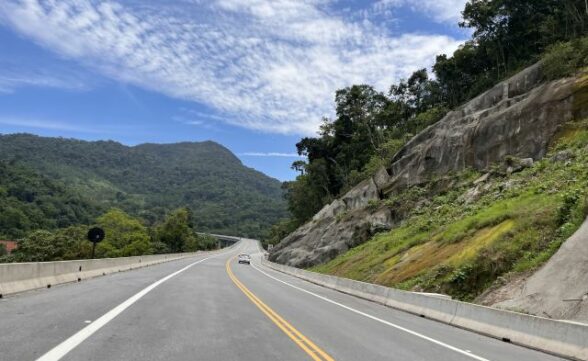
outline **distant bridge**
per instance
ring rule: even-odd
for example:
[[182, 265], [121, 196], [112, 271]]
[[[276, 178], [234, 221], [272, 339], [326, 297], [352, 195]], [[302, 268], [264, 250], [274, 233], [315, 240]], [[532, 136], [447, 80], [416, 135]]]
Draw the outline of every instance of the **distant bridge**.
[[204, 233], [200, 232], [197, 234], [204, 235], [208, 235], [213, 237], [217, 239], [218, 241], [219, 248], [224, 248], [232, 245], [240, 241], [242, 239], [239, 237], [229, 236], [223, 235]]

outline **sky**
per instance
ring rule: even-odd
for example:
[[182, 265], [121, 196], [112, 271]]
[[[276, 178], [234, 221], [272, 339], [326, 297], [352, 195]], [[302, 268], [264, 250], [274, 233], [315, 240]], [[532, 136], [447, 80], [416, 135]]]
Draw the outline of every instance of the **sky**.
[[213, 140], [227, 147], [247, 165], [280, 180], [289, 180], [297, 176], [289, 165], [298, 158], [295, 145], [302, 137], [315, 135], [324, 117], [333, 117], [335, 90], [356, 84], [369, 84], [381, 91], [420, 68], [432, 66], [437, 54], [451, 54], [470, 34], [457, 26], [466, 0], [238, 0], [0, 0], [0, 134], [21, 132], [88, 140], [115, 140], [127, 145]]

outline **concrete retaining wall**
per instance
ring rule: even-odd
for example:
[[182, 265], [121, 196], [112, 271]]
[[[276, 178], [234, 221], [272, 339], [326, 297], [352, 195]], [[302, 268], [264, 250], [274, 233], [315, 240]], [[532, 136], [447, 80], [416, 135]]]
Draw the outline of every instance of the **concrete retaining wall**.
[[308, 271], [278, 264], [268, 261], [262, 256], [262, 264], [276, 270], [308, 281], [319, 285], [405, 311], [520, 345], [578, 360], [588, 360], [588, 325], [572, 323], [501, 310], [429, 295], [399, 290], [382, 286]]
[[[192, 257], [203, 252], [185, 253], [113, 258], [49, 262], [15, 263], [0, 264], [0, 295], [4, 296], [20, 292], [41, 288], [47, 288], [58, 284], [81, 281], [87, 279], [112, 273], [125, 271], [185, 258]], [[211, 254], [220, 251], [212, 251]]]

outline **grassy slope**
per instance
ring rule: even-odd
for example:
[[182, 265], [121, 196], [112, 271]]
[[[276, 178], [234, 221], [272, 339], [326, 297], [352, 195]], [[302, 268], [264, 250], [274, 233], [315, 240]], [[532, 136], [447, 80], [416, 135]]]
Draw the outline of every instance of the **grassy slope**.
[[[588, 125], [584, 122], [570, 125], [560, 133], [547, 158], [520, 172], [507, 176], [497, 168], [488, 181], [480, 186], [481, 196], [473, 202], [466, 202], [464, 194], [473, 187], [472, 181], [481, 175], [471, 171], [453, 176], [458, 185], [448, 192], [427, 199], [426, 195], [434, 185], [411, 189], [395, 199], [386, 200], [382, 206], [414, 208], [400, 226], [387, 233], [383, 233], [326, 264], [313, 268], [317, 271], [400, 288], [447, 293], [464, 300], [472, 300], [506, 273], [530, 271], [543, 264], [580, 225], [586, 214], [586, 190], [588, 183]], [[549, 158], [561, 151], [569, 152], [569, 160], [557, 161]]]

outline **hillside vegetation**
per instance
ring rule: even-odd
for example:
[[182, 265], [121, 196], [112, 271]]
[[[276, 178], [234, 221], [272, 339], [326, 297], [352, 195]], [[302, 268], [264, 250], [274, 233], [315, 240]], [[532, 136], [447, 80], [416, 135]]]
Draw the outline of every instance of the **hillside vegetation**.
[[332, 119], [326, 119], [317, 137], [302, 138], [296, 146], [299, 154], [307, 157], [306, 161], [296, 161], [291, 167], [301, 173], [296, 180], [285, 184], [287, 201], [293, 217], [274, 226], [267, 242], [276, 244], [287, 235], [309, 220], [322, 208], [363, 180], [369, 178], [382, 166], [388, 167], [397, 151], [410, 139], [428, 126], [440, 120], [446, 113], [528, 66], [544, 58], [546, 79], [555, 79], [571, 74], [577, 69], [588, 64], [588, 42], [584, 37], [588, 30], [588, 15], [584, 0], [469, 0], [465, 6], [460, 26], [472, 32], [472, 38], [451, 55], [444, 54], [438, 55], [432, 69], [434, 77], [425, 69], [418, 70], [409, 77], [391, 85], [387, 92], [381, 92], [369, 85], [356, 85], [337, 91], [335, 98], [336, 116]]
[[0, 136], [0, 157], [5, 171], [20, 174], [20, 178], [6, 174], [4, 185], [0, 183], [0, 197], [3, 197], [1, 185], [6, 189], [7, 202], [0, 205], [10, 210], [2, 213], [7, 223], [0, 222], [0, 237], [18, 238], [31, 229], [53, 229], [75, 224], [85, 224], [108, 209], [115, 207], [143, 220], [149, 226], [161, 222], [168, 213], [180, 207], [190, 208], [193, 225], [199, 231], [258, 237], [273, 223], [287, 215], [279, 182], [243, 165], [230, 151], [214, 142], [168, 144], [167, 145], [147, 144], [131, 147], [110, 141], [88, 142], [70, 139], [41, 137], [25, 134]]
[[[533, 271], [548, 260], [585, 219], [588, 151], [588, 125], [582, 119], [587, 116], [588, 16], [583, 0], [469, 0], [465, 6], [460, 26], [472, 30], [472, 38], [451, 55], [438, 55], [430, 76], [425, 68], [390, 86], [389, 92], [380, 92], [368, 85], [357, 85], [337, 91], [335, 101], [336, 116], [325, 121], [318, 136], [303, 138], [297, 145], [298, 153], [308, 158], [291, 166], [300, 173], [296, 180], [285, 185], [288, 205], [293, 217], [274, 226], [267, 243], [279, 243], [270, 253], [271, 260], [330, 274], [406, 289], [446, 293], [464, 300], [472, 300], [492, 285], [499, 285], [511, 276]], [[561, 84], [574, 84], [570, 95], [557, 97]], [[524, 107], [534, 102], [543, 109]], [[558, 128], [572, 117], [574, 122]], [[512, 156], [525, 153], [525, 160]], [[540, 89], [533, 93], [530, 84]]]
[[[96, 218], [90, 223], [104, 229], [106, 236], [104, 240], [97, 245], [95, 256], [99, 258], [108, 257], [136, 256], [148, 254], [190, 252], [217, 248], [217, 240], [210, 236], [198, 234], [191, 221], [192, 217], [190, 210], [186, 208], [181, 208], [168, 213], [164, 220], [151, 227], [146, 226], [143, 220], [129, 215], [119, 209], [113, 208]], [[30, 262], [66, 260], [90, 258], [92, 254], [92, 245], [87, 239], [88, 225], [74, 225], [68, 227], [51, 230], [39, 229], [29, 232], [18, 241], [18, 248], [9, 255], [0, 254], [0, 262]]]
[[450, 175], [456, 185], [448, 192], [430, 197], [435, 181], [383, 201], [391, 207], [401, 206], [411, 210], [403, 222], [392, 231], [379, 234], [369, 241], [323, 265], [317, 266], [314, 270], [359, 280], [407, 289], [446, 293], [465, 300], [472, 300], [502, 275], [534, 270], [546, 261], [579, 226], [588, 214], [587, 194], [588, 184], [588, 122], [571, 123], [560, 132], [547, 157], [524, 170], [518, 159], [508, 158], [502, 166], [498, 165], [481, 179], [482, 174], [471, 171]]
[[38, 229], [51, 229], [62, 228], [78, 224], [87, 224], [103, 210], [99, 204], [93, 202], [77, 193], [70, 190], [63, 183], [41, 175], [26, 167], [19, 164], [0, 162], [0, 239], [17, 239], [23, 237], [31, 231]]

